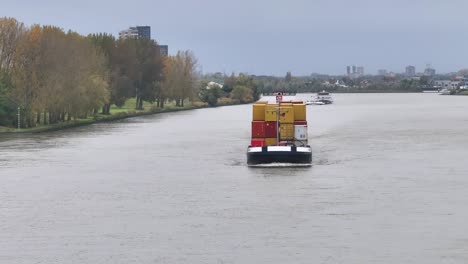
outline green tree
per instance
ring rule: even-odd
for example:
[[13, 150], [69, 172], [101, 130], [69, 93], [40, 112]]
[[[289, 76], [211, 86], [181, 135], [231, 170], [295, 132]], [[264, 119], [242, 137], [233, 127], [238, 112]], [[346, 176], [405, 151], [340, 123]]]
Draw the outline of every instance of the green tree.
[[136, 99], [136, 109], [143, 109], [143, 101], [153, 102], [156, 100], [157, 88], [156, 83], [162, 81], [163, 77], [163, 62], [159, 52], [158, 44], [155, 41], [143, 38], [135, 39], [136, 43], [137, 68], [136, 91], [137, 96]]
[[97, 108], [108, 102], [108, 75], [104, 55], [86, 38], [74, 32], [65, 33], [59, 28], [51, 26], [40, 27], [36, 25], [28, 30], [17, 46], [12, 69], [12, 77], [14, 88], [11, 93], [13, 97], [23, 107], [22, 127], [32, 127], [41, 121], [41, 113], [44, 113], [42, 120], [44, 124], [55, 123], [79, 117], [85, 117], [90, 113], [95, 112]]
[[186, 99], [193, 101], [197, 80], [196, 67], [197, 69], [197, 60], [192, 52], [188, 51], [179, 51], [177, 55], [166, 58], [165, 63], [165, 79], [162, 84], [162, 90], [166, 92], [169, 98], [176, 102], [176, 106], [183, 107]]
[[121, 75], [120, 62], [119, 57], [126, 54], [124, 50], [119, 50], [118, 43], [114, 36], [104, 33], [97, 34], [88, 35], [88, 39], [89, 39], [105, 57], [105, 63], [109, 73], [109, 84], [108, 82], [109, 98], [108, 103], [104, 104], [102, 108], [102, 114], [110, 114], [110, 108], [112, 104], [122, 107], [126, 100], [134, 94], [134, 88], [132, 84], [129, 84], [129, 78], [125, 75]]
[[429, 84], [431, 80], [432, 79], [428, 76], [421, 76], [419, 82], [420, 85], [429, 85]]
[[461, 76], [468, 76], [468, 69], [462, 69], [458, 71], [457, 74]]
[[26, 30], [24, 24], [19, 22], [13, 18], [5, 18], [0, 18], [0, 125], [5, 125], [9, 126], [13, 125], [16, 120], [15, 116], [16, 112], [16, 103], [14, 103], [9, 99], [13, 86], [11, 79], [11, 71], [13, 63], [13, 59], [15, 56], [16, 48], [18, 45]]
[[202, 87], [200, 88], [199, 97], [202, 101], [208, 103], [208, 105], [212, 106], [216, 106], [218, 102], [218, 100], [222, 95], [222, 89], [216, 85], [210, 86], [207, 85], [207, 83], [202, 83]]
[[234, 87], [236, 84], [236, 77], [234, 73], [232, 73], [230, 77], [225, 77], [224, 80], [223, 91], [227, 94], [231, 93], [234, 88]]
[[285, 81], [287, 82], [291, 82], [292, 80], [292, 76], [291, 72], [287, 72], [285, 77]]
[[251, 75], [243, 74], [239, 74], [239, 75], [236, 80], [236, 86], [242, 86], [246, 87], [251, 90], [252, 99], [244, 102], [249, 102], [260, 99], [259, 98], [260, 94], [257, 83]]
[[232, 98], [239, 101], [241, 103], [253, 102], [253, 94], [252, 90], [245, 86], [240, 85], [236, 85], [231, 93], [231, 98]]
[[5, 76], [1, 76], [4, 74], [0, 74], [0, 126], [13, 126], [16, 119], [15, 118], [15, 113], [16, 107], [15, 103], [10, 100], [7, 95], [9, 90], [11, 86], [8, 82], [8, 78]]
[[12, 66], [14, 54], [17, 46], [25, 31], [25, 27], [23, 23], [18, 22], [15, 18], [9, 18], [3, 17], [5, 18], [0, 18], [0, 72], [9, 73]]

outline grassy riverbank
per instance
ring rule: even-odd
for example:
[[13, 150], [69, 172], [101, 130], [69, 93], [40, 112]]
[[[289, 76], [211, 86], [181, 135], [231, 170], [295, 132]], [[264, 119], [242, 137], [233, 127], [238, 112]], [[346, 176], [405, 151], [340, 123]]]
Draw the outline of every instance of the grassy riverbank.
[[[180, 111], [184, 111], [210, 107], [205, 103], [198, 102], [192, 103], [187, 103], [182, 107], [178, 107], [170, 103], [165, 105], [164, 108], [157, 108], [156, 105], [145, 102], [143, 106], [144, 110], [135, 110], [135, 99], [133, 98], [127, 100], [123, 107], [111, 106], [110, 115], [97, 114], [89, 116], [85, 118], [62, 122], [57, 124], [35, 126], [34, 128], [17, 129], [9, 127], [0, 127], [0, 134], [5, 133], [37, 133], [49, 131], [53, 131], [92, 124], [102, 122], [108, 122], [132, 117]], [[218, 106], [234, 105], [236, 103], [222, 101]]]
[[459, 95], [468, 96], [468, 91], [464, 91], [462, 92], [461, 92], [455, 95]]

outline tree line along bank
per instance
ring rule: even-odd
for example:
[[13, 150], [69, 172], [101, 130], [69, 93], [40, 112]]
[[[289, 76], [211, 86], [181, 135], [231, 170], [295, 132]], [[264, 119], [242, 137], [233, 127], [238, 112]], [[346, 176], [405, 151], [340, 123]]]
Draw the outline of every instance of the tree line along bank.
[[112, 35], [101, 33], [84, 36], [72, 31], [66, 32], [59, 27], [34, 25], [29, 27], [13, 18], [0, 18], [0, 126], [18, 127], [17, 111], [20, 110], [20, 128], [30, 128], [39, 125], [46, 125], [86, 118], [91, 115], [111, 114], [111, 107], [123, 107], [130, 97], [135, 99], [135, 109], [143, 110], [144, 102], [150, 103], [153, 108], [163, 109], [167, 103], [179, 107], [184, 107], [187, 102], [191, 104], [197, 103], [211, 105], [241, 103], [251, 102], [259, 97], [255, 82], [248, 75], [231, 76], [225, 85], [221, 87], [210, 85], [199, 76], [197, 60], [191, 51], [179, 51], [175, 56], [161, 56], [157, 42], [144, 38], [135, 38], [117, 39]]

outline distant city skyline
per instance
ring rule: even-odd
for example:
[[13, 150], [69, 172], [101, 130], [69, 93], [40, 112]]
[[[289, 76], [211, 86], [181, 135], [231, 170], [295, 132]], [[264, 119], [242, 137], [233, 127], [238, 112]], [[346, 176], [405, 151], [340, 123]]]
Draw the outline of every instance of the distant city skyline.
[[441, 1], [415, 0], [411, 1], [397, 0], [391, 2], [380, 0], [340, 0], [316, 1], [296, 0], [276, 2], [264, 0], [251, 1], [241, 0], [235, 2], [210, 0], [190, 1], [179, 0], [165, 1], [136, 0], [132, 1], [93, 1], [89, 0], [73, 1], [45, 0], [41, 1], [24, 0], [3, 2], [0, 16], [14, 17], [29, 26], [34, 24], [53, 25], [85, 35], [92, 33], [107, 32], [117, 37], [120, 31], [133, 25], [151, 25], [153, 39], [170, 46], [171, 54], [189, 49], [195, 53], [204, 72], [245, 72], [257, 75], [268, 75], [283, 76], [289, 71], [296, 76], [304, 76], [316, 73], [335, 75], [346, 75], [346, 65], [363, 65], [366, 73], [377, 74], [378, 69], [385, 69], [389, 72], [403, 73], [407, 65], [414, 65], [419, 73], [429, 64], [440, 73], [455, 72], [468, 66], [466, 59], [461, 55], [468, 46], [468, 37], [460, 34], [460, 30], [468, 26], [468, 20], [464, 19], [468, 1], [461, 0]]

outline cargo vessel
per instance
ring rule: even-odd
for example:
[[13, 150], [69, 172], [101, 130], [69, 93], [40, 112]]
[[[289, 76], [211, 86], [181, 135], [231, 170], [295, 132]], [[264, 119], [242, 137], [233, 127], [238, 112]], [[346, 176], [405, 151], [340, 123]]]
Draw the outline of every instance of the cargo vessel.
[[289, 164], [298, 164], [310, 166], [312, 161], [312, 153], [310, 145], [308, 145], [308, 135], [306, 113], [306, 106], [303, 101], [290, 100], [288, 101], [282, 100], [284, 93], [276, 93], [276, 103], [270, 103], [266, 101], [260, 101], [253, 104], [252, 130], [251, 143], [247, 150], [247, 164], [250, 166], [264, 164], [282, 163]]

